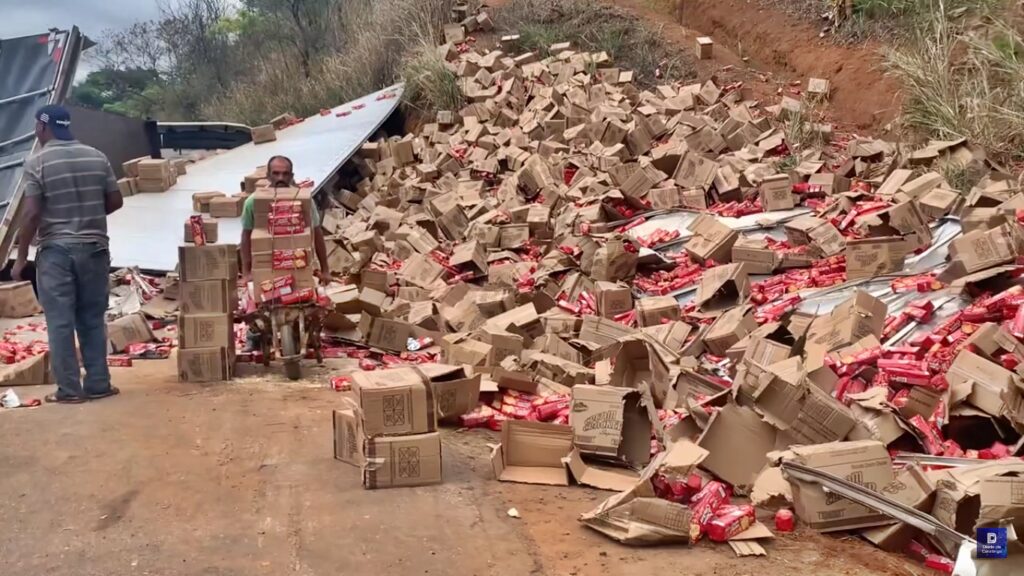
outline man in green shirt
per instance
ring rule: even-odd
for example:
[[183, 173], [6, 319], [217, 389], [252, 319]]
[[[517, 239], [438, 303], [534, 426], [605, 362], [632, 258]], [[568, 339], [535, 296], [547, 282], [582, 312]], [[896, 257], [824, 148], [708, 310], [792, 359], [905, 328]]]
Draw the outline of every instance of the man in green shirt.
[[[250, 196], [244, 203], [241, 219], [242, 223], [242, 233], [240, 247], [242, 259], [242, 269], [243, 277], [247, 280], [251, 279], [252, 259], [252, 248], [251, 239], [255, 221], [254, 212], [254, 202], [255, 196]], [[323, 283], [329, 282], [331, 276], [327, 258], [326, 244], [320, 214], [314, 202], [312, 208], [312, 216], [313, 244], [319, 267], [317, 274]], [[295, 187], [292, 161], [284, 156], [274, 156], [267, 163], [267, 178], [272, 188]]]

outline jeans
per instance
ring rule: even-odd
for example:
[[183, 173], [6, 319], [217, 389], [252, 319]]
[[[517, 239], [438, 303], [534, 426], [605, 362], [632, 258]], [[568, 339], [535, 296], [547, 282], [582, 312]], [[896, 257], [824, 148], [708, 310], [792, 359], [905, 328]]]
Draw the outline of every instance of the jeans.
[[[107, 339], [105, 314], [108, 307], [110, 254], [107, 247], [97, 242], [66, 242], [42, 246], [36, 253], [37, 283], [39, 299], [44, 311], [47, 324], [51, 366], [58, 387], [57, 398], [79, 397], [106, 393], [110, 388], [110, 375], [107, 363]], [[86, 374], [83, 383], [75, 343], [76, 331]]]

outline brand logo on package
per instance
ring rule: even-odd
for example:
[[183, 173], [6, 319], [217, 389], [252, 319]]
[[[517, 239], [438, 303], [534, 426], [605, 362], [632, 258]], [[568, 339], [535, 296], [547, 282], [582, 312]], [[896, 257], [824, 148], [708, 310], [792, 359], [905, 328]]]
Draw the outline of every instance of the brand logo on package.
[[395, 395], [388, 395], [383, 397], [383, 414], [384, 426], [388, 427], [401, 426], [407, 423], [405, 400], [404, 395], [399, 394]]
[[[849, 475], [845, 478], [847, 481], [858, 485], [873, 491], [877, 491], [876, 483], [872, 482], [864, 482], [863, 472], [857, 471]], [[837, 502], [844, 500], [844, 497], [834, 492], [826, 492], [825, 504], [826, 506], [831, 505]]]
[[398, 448], [398, 477], [403, 478], [416, 478], [420, 477], [420, 449], [417, 447]]
[[1007, 544], [1007, 528], [996, 527], [998, 528], [978, 528], [976, 536], [978, 544], [976, 557], [979, 559], [1003, 559], [1007, 558], [1008, 551]]

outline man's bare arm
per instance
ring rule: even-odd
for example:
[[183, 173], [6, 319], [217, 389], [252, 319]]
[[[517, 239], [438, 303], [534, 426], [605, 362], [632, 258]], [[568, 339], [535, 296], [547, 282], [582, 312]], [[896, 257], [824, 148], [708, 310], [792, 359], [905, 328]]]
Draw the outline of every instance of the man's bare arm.
[[317, 226], [314, 230], [314, 247], [320, 267], [320, 269], [325, 281], [330, 278], [330, 268], [328, 263], [326, 242], [322, 226]]
[[251, 273], [252, 254], [251, 245], [252, 229], [242, 229], [241, 240], [239, 249], [241, 254], [242, 266], [242, 271], [243, 277], [248, 278]]
[[18, 237], [18, 247], [17, 260], [23, 262], [27, 261], [29, 248], [35, 237], [40, 223], [42, 211], [42, 203], [40, 197], [35, 196], [22, 198], [23, 215]]

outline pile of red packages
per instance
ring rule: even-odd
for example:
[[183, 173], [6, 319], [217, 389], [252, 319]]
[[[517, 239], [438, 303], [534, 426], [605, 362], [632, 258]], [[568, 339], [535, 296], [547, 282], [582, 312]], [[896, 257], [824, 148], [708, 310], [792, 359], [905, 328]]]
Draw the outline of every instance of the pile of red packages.
[[482, 404], [471, 412], [460, 417], [462, 426], [469, 428], [488, 428], [500, 431], [502, 422], [509, 419], [551, 423], [569, 425], [570, 397], [564, 394], [554, 394], [545, 396], [507, 389], [498, 392], [490, 404]]

